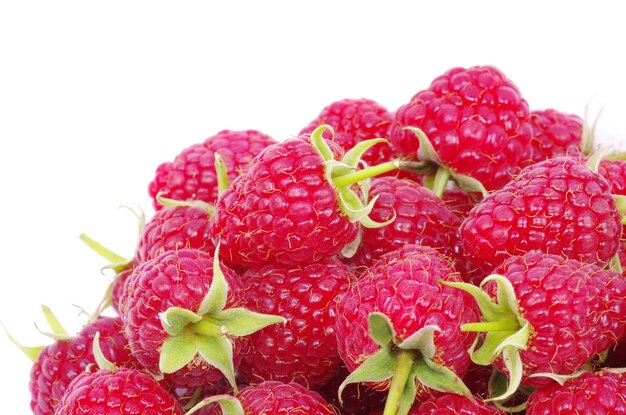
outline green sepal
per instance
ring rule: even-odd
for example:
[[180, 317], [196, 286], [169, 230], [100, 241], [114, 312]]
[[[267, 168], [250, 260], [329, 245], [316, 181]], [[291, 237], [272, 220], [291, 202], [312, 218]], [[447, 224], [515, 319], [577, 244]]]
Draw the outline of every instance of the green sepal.
[[400, 348], [406, 350], [418, 350], [424, 358], [430, 359], [434, 358], [436, 351], [436, 347], [434, 341], [434, 334], [441, 331], [440, 327], [433, 325], [428, 325], [423, 327], [408, 337], [397, 345]]
[[504, 315], [506, 315], [506, 311], [504, 307], [494, 302], [490, 296], [479, 287], [468, 283], [458, 282], [439, 280], [439, 283], [448, 286], [463, 290], [472, 296], [476, 301], [482, 314], [487, 321], [492, 321], [500, 319]]
[[218, 196], [222, 195], [229, 187], [228, 170], [223, 158], [217, 151], [214, 155], [214, 162], [216, 173], [218, 189]]
[[228, 336], [240, 337], [249, 335], [271, 325], [280, 323], [284, 325], [287, 321], [284, 317], [276, 315], [263, 314], [251, 311], [244, 308], [230, 308], [217, 313], [213, 318], [217, 324], [221, 327], [223, 333]]
[[391, 322], [385, 314], [378, 312], [371, 312], [368, 317], [369, 335], [376, 343], [382, 347], [391, 347], [395, 339], [395, 333]]
[[418, 369], [419, 365], [413, 364], [398, 403], [397, 415], [404, 415], [408, 414], [415, 401], [417, 393], [416, 384], [416, 379], [418, 375]]
[[310, 141], [313, 146], [317, 151], [321, 158], [325, 161], [329, 161], [334, 160], [334, 157], [332, 151], [326, 142], [323, 137], [324, 132], [329, 131], [334, 138], [334, 130], [330, 125], [324, 124], [319, 126], [312, 132], [310, 137]]
[[79, 236], [80, 240], [82, 241], [90, 248], [96, 253], [109, 262], [109, 267], [111, 267], [117, 272], [118, 272], [125, 268], [132, 261], [107, 248], [99, 242], [90, 237], [84, 233], [81, 233]]
[[159, 192], [155, 198], [157, 202], [163, 206], [170, 207], [197, 207], [202, 209], [206, 211], [208, 216], [210, 217], [214, 214], [215, 208], [210, 204], [204, 201], [200, 200], [179, 200], [167, 198], [164, 196], [164, 192]]
[[605, 146], [595, 151], [587, 161], [586, 164], [587, 167], [594, 172], [597, 173], [599, 168], [600, 163], [610, 148], [610, 146]]
[[480, 348], [476, 349], [476, 341], [472, 346], [469, 351], [471, 359], [475, 364], [486, 366], [492, 364], [497, 357], [497, 352], [498, 346], [514, 333], [511, 332], [488, 332]]
[[97, 365], [100, 369], [104, 369], [114, 371], [118, 369], [116, 365], [105, 357], [100, 346], [100, 332], [98, 331], [94, 336], [92, 344], [92, 349], [93, 355]]
[[399, 163], [399, 169], [420, 175], [429, 176], [435, 173], [437, 169], [437, 164], [426, 160], [419, 161], [407, 160], [401, 160]]
[[362, 141], [358, 143], [353, 147], [342, 157], [341, 162], [350, 167], [354, 168], [358, 167], [359, 161], [360, 163], [362, 157], [365, 152], [375, 145], [381, 143], [388, 143], [387, 139], [381, 138], [375, 138]]
[[357, 234], [355, 238], [350, 242], [345, 245], [344, 246], [341, 251], [341, 255], [345, 258], [352, 258], [357, 252], [361, 242], [362, 238], [362, 230], [360, 226], [357, 230]]
[[62, 325], [58, 319], [49, 307], [45, 305], [40, 305], [45, 318], [50, 328], [54, 334], [65, 338], [69, 338], [71, 337], [67, 331]]
[[616, 206], [617, 209], [620, 215], [621, 220], [621, 224], [626, 225], [626, 196], [613, 194], [613, 199], [615, 200]]
[[489, 193], [488, 191], [480, 181], [468, 175], [461, 174], [449, 168], [449, 173], [452, 178], [459, 188], [469, 193], [481, 193], [482, 197], [486, 197]]
[[459, 376], [450, 369], [438, 364], [431, 359], [427, 358], [417, 359], [414, 364], [416, 377], [423, 385], [435, 390], [463, 395], [473, 401], [472, 393], [463, 382]]
[[585, 105], [584, 113], [584, 117], [582, 130], [581, 137], [581, 142], [580, 146], [582, 154], [588, 156], [592, 153], [594, 148], [595, 134], [598, 122], [603, 111], [605, 106], [601, 107], [593, 121], [593, 122], [590, 126], [589, 119], [589, 108], [591, 100]]
[[349, 188], [342, 188], [338, 190], [339, 203], [342, 210], [350, 222], [358, 222], [369, 214], [373, 208], [376, 198], [372, 199], [365, 207], [357, 194]]
[[19, 349], [20, 349], [25, 356], [29, 358], [32, 362], [36, 361], [41, 351], [45, 346], [26, 346], [16, 340], [10, 333], [4, 324], [1, 321], [0, 324], [3, 328], [10, 342], [15, 345]]
[[385, 347], [380, 349], [368, 358], [354, 371], [349, 374], [339, 387], [338, 394], [340, 403], [343, 404], [342, 393], [346, 386], [350, 384], [356, 383], [373, 382], [377, 383], [386, 381], [392, 378], [397, 364], [397, 358], [390, 348]]
[[218, 243], [214, 253], [213, 264], [213, 275], [210, 287], [201, 304], [197, 312], [199, 315], [212, 314], [223, 310], [227, 301], [228, 285], [220, 266], [219, 259], [219, 243]]
[[619, 257], [619, 253], [616, 253], [611, 259], [609, 264], [609, 268], [619, 273], [619, 274], [623, 274], [624, 270]]
[[419, 160], [429, 161], [438, 165], [441, 166], [443, 165], [442, 161], [437, 152], [432, 145], [431, 141], [427, 136], [421, 129], [412, 126], [408, 126], [403, 128], [403, 130], [407, 130], [412, 132], [416, 135], [419, 142], [419, 147], [417, 153]]
[[215, 395], [204, 399], [199, 402], [184, 414], [187, 415], [191, 415], [199, 410], [205, 406], [212, 403], [217, 403], [220, 407], [222, 415], [245, 415], [243, 408], [239, 400], [231, 395]]
[[184, 367], [191, 362], [192, 362], [197, 353], [198, 348], [193, 334], [186, 331], [177, 336], [166, 338], [163, 343], [160, 352], [159, 368], [162, 373], [172, 373]]
[[187, 326], [193, 323], [197, 323], [202, 320], [202, 316], [199, 315], [190, 310], [179, 307], [169, 307], [166, 311], [159, 314], [160, 321], [163, 328], [170, 336], [179, 336]]
[[579, 376], [588, 371], [587, 369], [581, 369], [569, 374], [559, 374], [544, 372], [539, 372], [528, 375], [528, 378], [535, 378], [544, 377], [553, 380], [562, 386], [566, 382]]
[[502, 356], [505, 366], [509, 372], [509, 381], [506, 390], [502, 394], [485, 400], [485, 402], [498, 401], [503, 401], [513, 396], [520, 386], [523, 373], [523, 364], [520, 356], [519, 349], [509, 346], [502, 351]]
[[209, 364], [222, 372], [236, 393], [237, 391], [237, 386], [235, 376], [235, 371], [233, 363], [233, 346], [230, 340], [226, 336], [208, 337], [201, 336], [197, 338], [198, 351], [199, 355]]

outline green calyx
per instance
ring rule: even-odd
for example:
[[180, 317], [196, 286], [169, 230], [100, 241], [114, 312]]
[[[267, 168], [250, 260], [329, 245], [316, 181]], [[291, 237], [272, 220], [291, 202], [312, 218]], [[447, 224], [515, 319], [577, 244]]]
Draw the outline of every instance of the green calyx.
[[[458, 173], [453, 169], [445, 165], [426, 134], [421, 129], [414, 127], [408, 126], [403, 129], [413, 132], [416, 136], [419, 142], [419, 146], [417, 154], [419, 162], [405, 162], [401, 163], [400, 168], [410, 171], [427, 174], [429, 174], [425, 182], [425, 187], [429, 188], [436, 195], [441, 198], [447, 186], [449, 179], [454, 180], [458, 187], [467, 192], [471, 193], [478, 192], [485, 196], [489, 193], [486, 189], [478, 180], [470, 176]], [[435, 171], [434, 177], [430, 172]]]
[[223, 415], [245, 415], [242, 405], [238, 399], [230, 395], [223, 394], [221, 395], [215, 395], [204, 399], [199, 402], [186, 412], [185, 411], [185, 415], [191, 415], [210, 403], [216, 403], [218, 404]]
[[173, 207], [196, 207], [205, 210], [209, 218], [214, 214], [215, 207], [206, 202], [201, 200], [184, 200], [186, 201], [171, 199], [164, 197], [162, 191], [156, 195], [156, 199], [162, 206]]
[[225, 308], [229, 287], [220, 268], [218, 256], [216, 248], [213, 267], [214, 274], [211, 285], [198, 310], [193, 311], [178, 307], [171, 307], [160, 315], [161, 325], [168, 335], [162, 346], [160, 353], [159, 369], [163, 373], [172, 373], [190, 364], [206, 364], [214, 367], [221, 371], [236, 392], [237, 388], [233, 360], [233, 348], [230, 338], [246, 336], [273, 324], [286, 322], [285, 318], [278, 316], [261, 314], [242, 308]]
[[428, 387], [439, 391], [457, 393], [472, 399], [472, 394], [457, 375], [449, 369], [435, 362], [436, 347], [434, 343], [434, 334], [441, 330], [436, 326], [426, 326], [402, 341], [398, 340], [391, 322], [387, 316], [378, 312], [372, 312], [369, 317], [369, 335], [380, 346], [379, 350], [368, 358], [353, 372], [346, 378], [339, 388], [340, 402], [342, 393], [346, 386], [353, 383], [372, 382], [378, 383], [389, 382], [389, 390], [383, 415], [407, 415], [417, 395], [416, 382]]
[[[361, 158], [365, 152], [373, 146], [387, 141], [381, 138], [366, 140], [359, 143], [346, 153], [341, 160], [335, 160], [331, 149], [323, 138], [324, 131], [328, 131], [334, 134], [333, 128], [328, 125], [321, 125], [314, 130], [311, 135], [311, 143], [323, 160], [326, 179], [334, 188], [337, 194], [341, 211], [348, 217], [351, 222], [359, 222], [367, 228], [375, 228], [387, 225], [395, 220], [395, 216], [386, 222], [377, 222], [368, 217], [377, 198], [367, 201], [368, 188], [367, 179], [382, 174], [398, 169], [400, 161], [396, 160], [358, 170]], [[352, 185], [359, 185], [360, 195], [352, 189]]]
[[[443, 284], [463, 290], [474, 297], [482, 313], [484, 320], [480, 322], [470, 323], [462, 325], [461, 330], [486, 333], [481, 345], [477, 350], [478, 337], [470, 350], [470, 355], [473, 362], [482, 365], [490, 365], [497, 357], [501, 356], [509, 373], [509, 382], [507, 388], [499, 395], [487, 401], [503, 401], [512, 396], [520, 386], [523, 372], [523, 365], [519, 352], [526, 349], [531, 335], [531, 326], [521, 315], [514, 289], [510, 281], [502, 275], [492, 274], [484, 279], [479, 287], [470, 284], [445, 281], [439, 281]], [[490, 281], [494, 281], [498, 287], [495, 301], [481, 288]]]

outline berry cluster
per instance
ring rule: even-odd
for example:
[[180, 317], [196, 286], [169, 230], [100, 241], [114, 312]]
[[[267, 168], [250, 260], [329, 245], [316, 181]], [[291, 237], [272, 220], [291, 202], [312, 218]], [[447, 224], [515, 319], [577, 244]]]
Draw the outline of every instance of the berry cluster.
[[274, 415], [579, 414], [626, 413], [626, 343], [626, 280], [620, 263], [626, 259], [621, 213], [626, 210], [626, 166], [618, 154], [593, 151], [592, 131], [580, 117], [553, 110], [531, 110], [515, 84], [494, 66], [449, 69], [393, 113], [370, 99], [346, 99], [330, 104], [294, 138], [277, 141], [258, 131], [222, 131], [159, 166], [149, 188], [157, 212], [143, 225], [134, 257], [127, 261], [83, 234], [83, 240], [108, 260], [117, 274], [102, 306], [77, 335], [69, 336], [48, 309], [44, 309], [56, 341], [42, 348], [23, 348], [34, 361], [31, 376], [32, 408], [34, 415], [139, 414]]

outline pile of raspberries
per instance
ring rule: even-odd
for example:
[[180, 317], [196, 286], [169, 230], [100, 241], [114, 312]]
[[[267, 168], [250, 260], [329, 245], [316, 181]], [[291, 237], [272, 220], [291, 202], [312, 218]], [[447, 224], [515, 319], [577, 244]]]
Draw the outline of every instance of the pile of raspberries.
[[515, 84], [493, 65], [448, 69], [394, 112], [370, 99], [344, 99], [330, 104], [295, 136], [278, 140], [256, 130], [219, 132], [161, 164], [148, 188], [156, 212], [144, 222], [133, 259], [124, 259], [84, 234], [83, 240], [106, 259], [116, 275], [102, 304], [77, 335], [67, 334], [50, 310], [43, 308], [55, 341], [41, 348], [22, 348], [33, 360], [30, 387], [34, 415], [236, 415], [275, 415], [626, 414], [626, 333], [626, 279], [621, 266], [626, 260], [622, 215], [626, 210], [626, 155], [593, 146], [594, 129], [586, 119], [553, 109], [531, 110]]

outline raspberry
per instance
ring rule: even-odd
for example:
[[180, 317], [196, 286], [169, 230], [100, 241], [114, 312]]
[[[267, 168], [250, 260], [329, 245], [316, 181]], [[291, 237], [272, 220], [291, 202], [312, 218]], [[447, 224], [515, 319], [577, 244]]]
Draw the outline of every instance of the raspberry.
[[160, 192], [166, 198], [185, 201], [190, 200], [201, 200], [214, 205], [217, 199], [218, 189], [214, 154], [219, 153], [223, 158], [228, 170], [228, 177], [231, 181], [247, 168], [250, 161], [266, 147], [276, 142], [273, 138], [254, 130], [236, 131], [224, 130], [208, 138], [202, 143], [195, 144], [185, 149], [170, 162], [165, 162], [158, 166], [154, 179], [149, 185], [149, 193], [153, 200], [153, 205], [156, 210], [163, 208], [156, 197]]
[[533, 137], [531, 143], [531, 149], [529, 157], [529, 164], [539, 162], [551, 158], [568, 155], [572, 152], [578, 150], [581, 144], [583, 127], [583, 121], [579, 116], [572, 114], [568, 114], [552, 109], [536, 110], [531, 111], [529, 118], [532, 127]]
[[333, 408], [317, 393], [306, 388], [296, 383], [285, 383], [274, 381], [268, 381], [256, 386], [252, 386], [244, 388], [237, 394], [246, 415], [284, 414], [295, 415], [335, 415]]
[[413, 132], [403, 130], [407, 126], [419, 128], [425, 133], [445, 167], [478, 180], [489, 190], [500, 188], [519, 172], [521, 164], [528, 155], [532, 131], [528, 120], [529, 110], [517, 87], [498, 69], [492, 66], [476, 66], [468, 68], [453, 68], [433, 80], [429, 88], [417, 93], [409, 103], [398, 108], [390, 132], [390, 140], [397, 155], [417, 159], [418, 141]]

